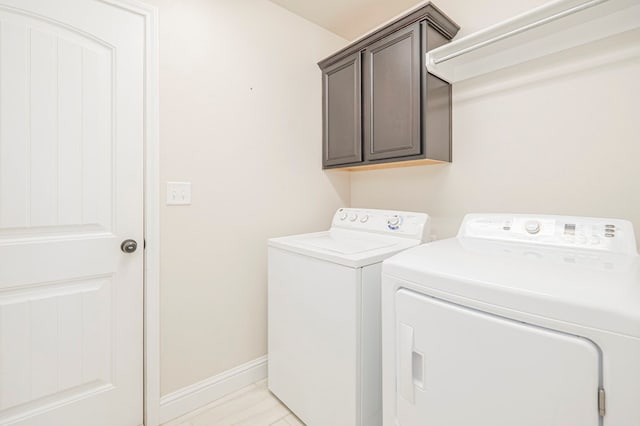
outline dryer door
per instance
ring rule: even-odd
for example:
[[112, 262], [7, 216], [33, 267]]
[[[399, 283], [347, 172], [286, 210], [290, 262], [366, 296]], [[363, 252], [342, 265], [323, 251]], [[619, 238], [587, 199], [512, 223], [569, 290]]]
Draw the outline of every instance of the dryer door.
[[601, 381], [600, 372], [601, 355], [599, 348], [589, 340], [484, 313], [405, 290], [399, 290], [396, 295], [396, 324], [397, 424], [403, 426], [423, 425], [442, 426], [599, 426], [597, 396]]

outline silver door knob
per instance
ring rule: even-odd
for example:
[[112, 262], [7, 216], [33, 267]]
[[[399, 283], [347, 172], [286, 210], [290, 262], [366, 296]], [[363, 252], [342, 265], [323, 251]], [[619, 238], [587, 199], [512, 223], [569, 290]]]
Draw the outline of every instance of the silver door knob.
[[131, 239], [127, 239], [122, 242], [120, 248], [121, 246], [121, 250], [125, 253], [132, 253], [136, 251], [137, 247], [137, 243], [136, 241]]

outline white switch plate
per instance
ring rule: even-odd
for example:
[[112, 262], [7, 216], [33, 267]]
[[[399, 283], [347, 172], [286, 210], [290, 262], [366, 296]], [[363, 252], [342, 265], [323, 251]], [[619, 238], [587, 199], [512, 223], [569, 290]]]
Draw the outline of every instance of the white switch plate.
[[191, 205], [191, 182], [167, 182], [166, 205]]

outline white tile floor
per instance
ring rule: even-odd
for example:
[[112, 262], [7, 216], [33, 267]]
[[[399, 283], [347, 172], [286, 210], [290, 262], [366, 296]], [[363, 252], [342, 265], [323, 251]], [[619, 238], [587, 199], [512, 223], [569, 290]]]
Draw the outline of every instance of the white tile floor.
[[163, 426], [230, 426], [234, 425], [251, 426], [305, 426], [302, 422], [296, 417], [275, 397], [267, 390], [267, 381], [263, 380], [224, 397], [183, 416], [168, 422]]

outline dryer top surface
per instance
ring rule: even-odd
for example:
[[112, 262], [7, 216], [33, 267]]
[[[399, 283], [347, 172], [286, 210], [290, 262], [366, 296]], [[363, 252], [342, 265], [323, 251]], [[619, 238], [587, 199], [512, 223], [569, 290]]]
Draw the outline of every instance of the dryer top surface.
[[386, 260], [383, 265], [383, 282], [393, 278], [404, 280], [416, 285], [426, 294], [446, 294], [553, 319], [629, 335], [640, 338], [640, 263], [637, 256], [595, 251], [458, 237], [431, 243], [407, 250]]

